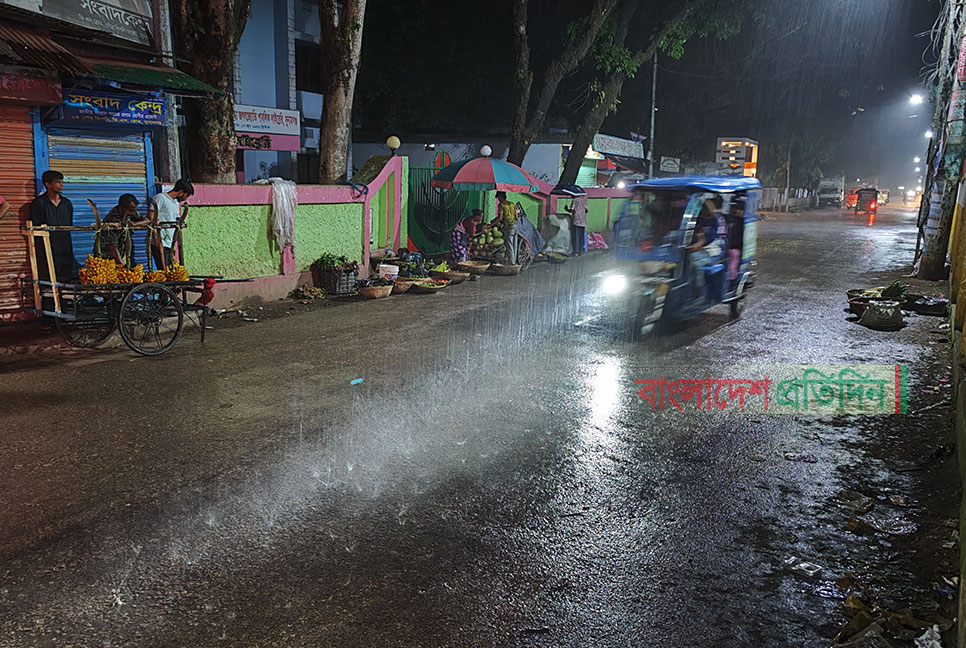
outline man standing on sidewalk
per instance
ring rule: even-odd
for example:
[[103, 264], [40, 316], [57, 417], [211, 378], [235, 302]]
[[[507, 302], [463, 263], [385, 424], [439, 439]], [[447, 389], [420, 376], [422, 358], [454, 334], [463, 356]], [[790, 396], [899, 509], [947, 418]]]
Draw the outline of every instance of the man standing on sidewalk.
[[566, 210], [572, 214], [572, 246], [574, 255], [579, 256], [585, 252], [585, 236], [587, 205], [587, 195], [577, 195], [572, 201], [571, 205], [565, 206]]
[[[176, 223], [180, 217], [181, 203], [187, 200], [193, 193], [193, 186], [186, 179], [179, 179], [175, 184], [172, 190], [160, 193], [152, 198], [148, 216], [149, 222], [155, 223], [154, 213], [157, 214], [157, 224]], [[164, 228], [151, 233], [150, 246], [156, 268], [163, 269], [171, 265], [173, 260], [172, 251], [174, 240], [174, 228]]]
[[[48, 170], [42, 174], [41, 178], [46, 191], [32, 201], [29, 210], [30, 219], [34, 225], [65, 226], [73, 226], [73, 209], [71, 201], [63, 196], [64, 180], [63, 174], [54, 170]], [[50, 231], [50, 242], [54, 268], [58, 282], [69, 282], [75, 275], [71, 233], [67, 231]], [[50, 280], [45, 249], [41, 239], [37, 239], [36, 249], [39, 277], [44, 280]]]
[[506, 193], [501, 191], [496, 194], [498, 202], [497, 207], [497, 219], [500, 223], [505, 243], [507, 263], [512, 265], [517, 263], [517, 216], [516, 205], [507, 198]]

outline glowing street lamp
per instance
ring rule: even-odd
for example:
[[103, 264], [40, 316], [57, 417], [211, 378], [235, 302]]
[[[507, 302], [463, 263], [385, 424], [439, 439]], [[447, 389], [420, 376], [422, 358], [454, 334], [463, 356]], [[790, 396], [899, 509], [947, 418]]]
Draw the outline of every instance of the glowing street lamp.
[[927, 139], [932, 139], [934, 135], [933, 131], [931, 130], [927, 130], [924, 134]]
[[923, 103], [923, 99], [922, 95], [918, 94], [911, 95], [909, 100], [910, 104], [915, 105], [919, 105]]
[[921, 160], [921, 158], [917, 156], [915, 157], [914, 158], [914, 162], [918, 164]]
[[915, 170], [918, 174], [921, 170], [920, 167], [917, 166], [915, 169]]

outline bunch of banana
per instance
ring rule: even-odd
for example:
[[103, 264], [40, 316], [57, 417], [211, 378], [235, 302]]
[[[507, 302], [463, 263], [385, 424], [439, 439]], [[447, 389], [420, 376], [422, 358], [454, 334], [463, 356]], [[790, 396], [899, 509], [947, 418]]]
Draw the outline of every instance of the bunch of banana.
[[153, 271], [146, 273], [144, 277], [145, 282], [153, 283], [162, 282], [166, 281], [166, 272], [163, 270], [153, 270]]
[[97, 284], [114, 284], [119, 283], [118, 278], [118, 267], [113, 259], [96, 258], [92, 255], [88, 255], [85, 263], [85, 267], [80, 269], [79, 276], [82, 284], [92, 285]]
[[174, 263], [165, 270], [166, 281], [175, 282], [183, 282], [189, 280], [189, 276], [185, 267], [177, 263]]
[[144, 280], [143, 264], [139, 264], [133, 268], [127, 268], [123, 266], [117, 266], [118, 283], [142, 283]]

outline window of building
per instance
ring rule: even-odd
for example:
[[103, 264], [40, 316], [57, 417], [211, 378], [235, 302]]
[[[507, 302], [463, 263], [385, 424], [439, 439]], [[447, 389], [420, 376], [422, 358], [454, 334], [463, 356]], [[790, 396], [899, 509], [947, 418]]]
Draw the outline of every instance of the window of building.
[[323, 54], [321, 45], [309, 41], [295, 40], [296, 90], [321, 94], [323, 93]]

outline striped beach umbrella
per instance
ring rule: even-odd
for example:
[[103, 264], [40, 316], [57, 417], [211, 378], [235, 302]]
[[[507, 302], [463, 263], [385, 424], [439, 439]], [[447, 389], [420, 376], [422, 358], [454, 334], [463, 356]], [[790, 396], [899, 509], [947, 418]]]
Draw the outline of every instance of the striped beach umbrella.
[[484, 155], [447, 166], [434, 176], [431, 181], [431, 186], [438, 188], [464, 190], [491, 190], [530, 193], [539, 189], [537, 180], [518, 166], [508, 162], [489, 158], [489, 148], [484, 146]]

